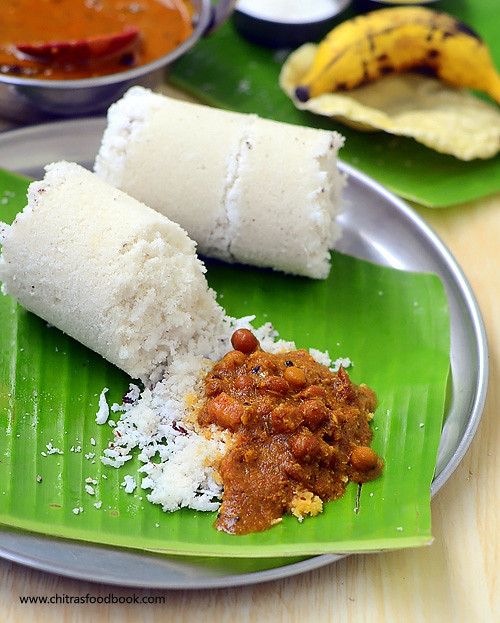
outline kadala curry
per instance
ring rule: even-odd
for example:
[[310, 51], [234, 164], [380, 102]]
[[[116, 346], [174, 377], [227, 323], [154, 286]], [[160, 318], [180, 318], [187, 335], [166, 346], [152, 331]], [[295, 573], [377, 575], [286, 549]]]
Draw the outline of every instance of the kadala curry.
[[279, 522], [284, 514], [290, 513], [300, 518], [321, 512], [324, 502], [341, 498], [349, 481], [362, 484], [378, 477], [383, 469], [383, 461], [370, 447], [373, 435], [370, 424], [376, 405], [376, 394], [365, 385], [355, 385], [341, 366], [337, 374], [318, 362], [304, 349], [272, 354], [263, 351], [254, 335], [244, 328], [233, 333], [233, 349], [206, 375], [203, 401], [199, 409], [198, 421], [201, 426], [215, 425], [233, 432], [234, 442], [220, 462], [219, 471], [223, 484], [223, 499], [215, 528], [233, 534], [243, 534], [265, 530]]
[[192, 21], [194, 10], [189, 0], [9, 0], [2, 4], [2, 26], [0, 30], [0, 73], [34, 78], [57, 79], [80, 79], [115, 73], [148, 63], [167, 54], [176, 48], [190, 36], [193, 31]]

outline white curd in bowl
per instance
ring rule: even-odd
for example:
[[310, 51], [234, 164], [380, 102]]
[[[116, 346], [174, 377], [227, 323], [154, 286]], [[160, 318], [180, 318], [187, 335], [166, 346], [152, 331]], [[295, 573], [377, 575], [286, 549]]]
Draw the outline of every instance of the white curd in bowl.
[[236, 9], [257, 18], [273, 21], [291, 23], [297, 23], [310, 22], [327, 19], [333, 15], [337, 14], [341, 8], [341, 3], [337, 0], [239, 0], [236, 5]]

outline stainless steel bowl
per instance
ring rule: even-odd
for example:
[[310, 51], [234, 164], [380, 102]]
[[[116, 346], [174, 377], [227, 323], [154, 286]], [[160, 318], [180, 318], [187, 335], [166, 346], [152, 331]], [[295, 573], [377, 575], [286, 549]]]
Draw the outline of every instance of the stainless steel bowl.
[[355, 7], [358, 12], [367, 12], [382, 8], [387, 8], [399, 6], [413, 6], [433, 4], [440, 0], [356, 0]]
[[[258, 9], [251, 8], [245, 9], [237, 4], [232, 19], [238, 32], [251, 42], [271, 48], [295, 48], [306, 42], [319, 40], [335, 25], [340, 14], [348, 8], [353, 0], [337, 0], [332, 6], [329, 14], [321, 18], [306, 18], [299, 20], [292, 15], [278, 19], [262, 15]], [[273, 14], [270, 9], [269, 15]]]
[[173, 51], [148, 64], [119, 73], [87, 79], [69, 80], [50, 80], [29, 78], [0, 74], [0, 115], [17, 122], [37, 122], [55, 117], [87, 116], [102, 113], [129, 88], [135, 84], [153, 88], [162, 82], [169, 66], [190, 49], [203, 37], [209, 35], [223, 23], [233, 11], [235, 0], [221, 0], [215, 4], [208, 0], [192, 0], [195, 9], [194, 30], [191, 36]]

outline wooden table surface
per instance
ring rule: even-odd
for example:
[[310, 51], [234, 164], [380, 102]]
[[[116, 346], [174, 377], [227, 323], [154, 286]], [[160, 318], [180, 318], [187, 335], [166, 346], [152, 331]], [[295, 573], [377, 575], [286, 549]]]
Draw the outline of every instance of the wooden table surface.
[[[433, 542], [430, 546], [393, 552], [350, 556], [323, 568], [286, 579], [244, 587], [210, 590], [152, 590], [124, 588], [56, 576], [0, 559], [0, 623], [27, 621], [33, 623], [143, 621], [154, 623], [166, 621], [180, 623], [198, 621], [224, 623], [282, 622], [293, 623], [400, 623], [500, 623], [500, 454], [496, 451], [500, 441], [500, 400], [498, 387], [500, 352], [500, 194], [471, 203], [442, 210], [417, 209], [447, 245], [462, 267], [477, 297], [486, 327], [490, 352], [490, 383], [486, 407], [478, 431], [466, 456], [451, 478], [432, 501]], [[61, 602], [88, 594], [95, 598], [114, 598], [122, 601], [143, 600], [157, 603], [73, 604]], [[60, 603], [48, 605], [21, 603], [21, 596], [57, 596]]]

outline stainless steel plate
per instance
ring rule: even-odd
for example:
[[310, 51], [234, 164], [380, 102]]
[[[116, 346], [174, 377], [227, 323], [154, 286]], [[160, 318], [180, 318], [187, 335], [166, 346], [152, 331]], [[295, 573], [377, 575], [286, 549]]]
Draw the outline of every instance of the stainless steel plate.
[[[349, 205], [341, 218], [343, 236], [338, 246], [339, 251], [395, 268], [436, 273], [442, 279], [447, 293], [451, 320], [451, 352], [452, 386], [439, 451], [435, 477], [431, 489], [432, 496], [444, 485], [461, 461], [475, 434], [485, 403], [488, 378], [488, 356], [485, 332], [480, 312], [474, 295], [458, 264], [438, 237], [411, 208], [371, 179], [348, 165], [341, 163], [341, 167], [350, 177], [345, 195]], [[4, 527], [0, 532], [0, 556], [38, 569], [87, 580], [137, 587], [194, 589], [235, 586], [288, 577], [335, 562], [342, 556], [323, 555], [292, 562], [286, 560], [197, 558], [156, 555], [79, 543], [20, 532]], [[63, 159], [77, 162], [91, 169], [106, 122], [102, 117], [82, 120], [57, 122], [6, 132], [0, 136], [0, 167], [36, 178], [43, 177], [43, 166], [49, 162]]]

